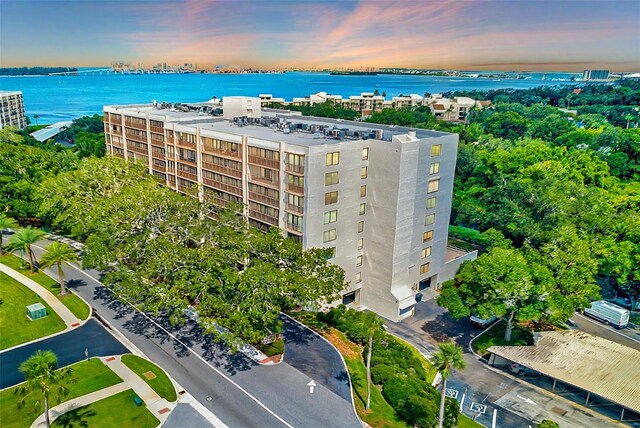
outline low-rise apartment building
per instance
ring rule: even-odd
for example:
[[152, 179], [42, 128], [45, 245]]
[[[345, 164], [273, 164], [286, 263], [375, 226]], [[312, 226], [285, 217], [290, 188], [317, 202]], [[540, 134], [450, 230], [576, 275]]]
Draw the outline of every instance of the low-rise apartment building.
[[23, 95], [21, 91], [0, 91], [0, 129], [10, 126], [20, 129], [26, 129], [27, 125], [27, 121], [24, 108]]
[[461, 263], [460, 254], [450, 258], [447, 243], [458, 135], [448, 133], [305, 116], [280, 110], [262, 108], [258, 117], [255, 105], [260, 105], [260, 98], [231, 97], [223, 99], [223, 108], [231, 113], [251, 103], [255, 117], [237, 116], [228, 120], [201, 112], [184, 112], [152, 105], [106, 106], [104, 110], [105, 137], [109, 154], [148, 164], [149, 171], [173, 189], [186, 193], [196, 192], [200, 198], [209, 198], [223, 207], [234, 201], [244, 206], [244, 214], [253, 225], [263, 229], [274, 227], [302, 243], [303, 248], [324, 247], [332, 249], [332, 262], [344, 268], [348, 286], [342, 293], [344, 302], [356, 302], [395, 322], [411, 315], [418, 291], [428, 287], [434, 288], [451, 276], [452, 263]]

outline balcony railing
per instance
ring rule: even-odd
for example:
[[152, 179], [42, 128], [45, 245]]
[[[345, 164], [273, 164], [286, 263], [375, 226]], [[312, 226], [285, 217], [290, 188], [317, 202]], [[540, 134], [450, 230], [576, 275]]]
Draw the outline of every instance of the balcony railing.
[[286, 189], [288, 192], [295, 193], [300, 195], [304, 194], [304, 186], [290, 183], [287, 183], [286, 185]]
[[241, 159], [241, 151], [220, 150], [210, 146], [209, 146], [205, 145], [203, 145], [203, 151], [207, 153], [219, 155], [229, 158], [237, 159]]
[[145, 136], [138, 135], [134, 133], [128, 131], [124, 133], [127, 139], [144, 143], [147, 143], [147, 137]]
[[110, 133], [114, 135], [122, 136], [122, 129], [120, 128], [116, 128], [118, 129], [112, 129], [111, 128]]
[[146, 155], [148, 155], [148, 148], [139, 147], [131, 144], [129, 144], [128, 147], [128, 149], [134, 152]]
[[146, 131], [146, 123], [138, 123], [128, 120], [125, 119], [125, 126]]
[[289, 203], [285, 204], [285, 209], [290, 212], [298, 214], [303, 214], [304, 212], [304, 208], [305, 207], [296, 205], [288, 204]]
[[183, 163], [195, 166], [197, 165], [197, 163], [195, 159], [192, 160], [190, 159], [179, 157], [178, 160]]
[[285, 166], [287, 172], [299, 175], [304, 175], [304, 165], [296, 165], [287, 163]]
[[250, 163], [277, 170], [281, 169], [280, 168], [280, 162], [276, 160], [264, 158], [259, 156], [249, 155], [248, 158], [249, 163]]
[[111, 140], [111, 145], [115, 147], [119, 147], [122, 148], [124, 147], [124, 143], [122, 141], [116, 142], [118, 141]]
[[179, 177], [195, 181], [197, 181], [197, 174], [195, 174], [182, 170], [178, 169], [177, 172], [177, 174]]
[[202, 161], [202, 168], [212, 171], [217, 172], [237, 178], [242, 178], [242, 171], [228, 167], [219, 165], [212, 163]]
[[264, 213], [254, 210], [249, 209], [249, 217], [263, 222], [272, 225], [277, 226], [278, 224], [278, 219], [277, 217], [273, 217]]
[[157, 164], [152, 164], [152, 167], [154, 171], [162, 172], [166, 172], [167, 170], [166, 166], [156, 165]]
[[160, 133], [158, 134], [163, 134], [164, 132], [164, 127], [160, 126], [161, 127], [150, 125], [150, 128], [151, 132]]
[[195, 183], [187, 186], [188, 185], [178, 184], [178, 186], [177, 186], [179, 191], [182, 192], [189, 194], [193, 194], [193, 193], [198, 191], [193, 187]]
[[252, 182], [257, 183], [268, 186], [272, 188], [279, 189], [279, 185], [278, 181], [276, 181], [260, 177], [253, 177], [249, 180]]
[[249, 192], [249, 199], [253, 200], [254, 201], [259, 202], [275, 207], [279, 207], [279, 202], [277, 199], [258, 193], [250, 191]]
[[176, 139], [176, 144], [180, 146], [192, 148], [196, 149], [196, 142], [191, 142], [186, 140], [180, 139]]
[[203, 178], [203, 183], [215, 188], [238, 196], [242, 196], [242, 189], [237, 187], [233, 186], [214, 180], [207, 178]]
[[291, 231], [295, 233], [301, 234], [303, 233], [303, 229], [302, 225], [295, 224], [287, 222], [285, 222], [285, 228], [289, 231]]

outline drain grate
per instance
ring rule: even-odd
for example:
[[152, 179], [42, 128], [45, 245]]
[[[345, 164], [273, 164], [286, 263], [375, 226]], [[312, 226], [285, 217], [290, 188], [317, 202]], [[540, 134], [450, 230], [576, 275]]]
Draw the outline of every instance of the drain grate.
[[550, 410], [553, 412], [561, 416], [563, 416], [567, 414], [567, 411], [559, 407], [555, 406]]

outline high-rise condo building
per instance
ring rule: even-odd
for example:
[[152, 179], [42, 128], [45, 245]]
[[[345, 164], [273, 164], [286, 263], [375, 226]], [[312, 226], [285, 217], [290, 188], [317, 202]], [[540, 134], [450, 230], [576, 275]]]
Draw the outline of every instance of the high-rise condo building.
[[244, 214], [253, 225], [263, 229], [277, 227], [285, 234], [301, 242], [304, 248], [325, 247], [332, 249], [332, 262], [344, 268], [349, 286], [343, 291], [343, 301], [363, 305], [391, 320], [397, 321], [411, 315], [418, 291], [428, 287], [436, 288], [442, 281], [451, 278], [462, 260], [475, 257], [474, 253], [466, 255], [447, 247], [447, 241], [458, 136], [450, 133], [305, 116], [282, 110], [261, 109], [260, 98], [228, 97], [222, 103], [172, 106], [165, 104], [104, 106], [105, 143], [111, 155], [144, 163], [154, 175], [173, 189], [187, 193], [196, 188], [199, 198], [209, 198], [223, 206], [235, 201], [244, 205]]
[[27, 125], [23, 101], [23, 96], [21, 91], [0, 91], [0, 129], [10, 126], [20, 129], [25, 129]]

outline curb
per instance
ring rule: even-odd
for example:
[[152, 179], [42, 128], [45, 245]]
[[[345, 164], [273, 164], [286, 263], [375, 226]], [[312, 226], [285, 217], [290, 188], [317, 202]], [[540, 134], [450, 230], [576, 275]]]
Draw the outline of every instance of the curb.
[[339, 355], [348, 378], [350, 388], [351, 396], [351, 402], [354, 413], [364, 428], [365, 427], [369, 427], [369, 425], [361, 419], [357, 412], [355, 405], [353, 389], [353, 383], [347, 366], [343, 356], [335, 346], [323, 336], [314, 330], [290, 316], [284, 312], [280, 312], [280, 313], [313, 333], [329, 344], [335, 351]]
[[261, 360], [258, 364], [265, 366], [277, 365], [282, 363], [284, 360], [286, 349], [284, 345], [284, 339], [282, 339], [283, 341], [283, 351], [281, 355], [280, 353], [280, 360], [276, 362], [270, 359], [274, 357], [268, 357], [265, 359]]
[[478, 354], [473, 350], [473, 345], [472, 347], [473, 342], [481, 336], [488, 332], [490, 330], [495, 326], [504, 321], [502, 318], [489, 327], [485, 329], [480, 333], [469, 341], [468, 347], [472, 354], [478, 359], [485, 362], [486, 363], [488, 363], [488, 360]]

